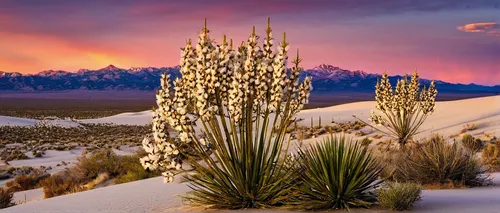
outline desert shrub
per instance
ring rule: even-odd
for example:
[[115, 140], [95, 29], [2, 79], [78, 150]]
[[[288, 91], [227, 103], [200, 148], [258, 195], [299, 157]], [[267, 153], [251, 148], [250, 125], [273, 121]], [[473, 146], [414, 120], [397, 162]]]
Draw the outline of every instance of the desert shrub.
[[15, 179], [5, 183], [5, 186], [8, 187], [9, 191], [14, 192], [23, 191], [37, 188], [38, 183], [42, 180], [50, 176], [51, 175], [47, 173], [43, 173], [43, 174], [36, 175], [38, 174], [23, 175], [19, 175], [14, 178]]
[[405, 150], [396, 163], [395, 180], [402, 182], [416, 182], [424, 185], [428, 184], [433, 185], [435, 184], [443, 186], [450, 184], [453, 186], [479, 186], [485, 184], [488, 178], [485, 174], [486, 171], [483, 169], [475, 155], [471, 153], [461, 146], [456, 142], [450, 143], [446, 142], [442, 136], [437, 135], [410, 150]]
[[[153, 119], [154, 141], [144, 141], [144, 148], [150, 154], [140, 160], [146, 168], [163, 170], [166, 182], [173, 181], [174, 174], [180, 171], [182, 165], [179, 151], [164, 128], [169, 125], [178, 131], [182, 141], [194, 148], [201, 161], [188, 160], [195, 172], [187, 175], [189, 186], [194, 189], [184, 198], [192, 204], [218, 208], [255, 208], [275, 205], [279, 205], [293, 176], [293, 172], [284, 165], [284, 157], [289, 143], [285, 130], [291, 123], [295, 114], [299, 112], [307, 101], [311, 87], [311, 77], [306, 77], [301, 84], [298, 78], [302, 70], [299, 65], [301, 60], [298, 55], [293, 61], [294, 66], [288, 69], [286, 63], [288, 44], [284, 35], [276, 53], [272, 47], [271, 29], [269, 25], [262, 49], [257, 43], [257, 36], [254, 30], [247, 41], [235, 50], [225, 40], [218, 46], [209, 36], [206, 27], [201, 30], [195, 50], [189, 42], [182, 52], [181, 65], [182, 77], [174, 82], [174, 97], [170, 97], [170, 82], [167, 75], [163, 75], [161, 81], [162, 86], [156, 97], [158, 106]], [[197, 118], [201, 128], [193, 128], [192, 116]], [[204, 139], [199, 139], [197, 129], [201, 129]]]
[[123, 183], [157, 176], [161, 173], [157, 171], [147, 171], [143, 169], [141, 164], [137, 155], [126, 155], [122, 156], [118, 155], [109, 149], [102, 149], [91, 153], [88, 157], [85, 153], [80, 156], [76, 165], [70, 170], [80, 179], [79, 182], [84, 183], [95, 180], [100, 175], [106, 173], [111, 178], [117, 177], [116, 183]]
[[474, 138], [473, 136], [469, 134], [464, 134], [461, 141], [463, 146], [473, 153], [475, 153], [479, 151], [483, 148], [483, 142], [479, 139]]
[[81, 178], [81, 182], [87, 182], [95, 179], [98, 175], [103, 173], [107, 173], [111, 176], [115, 176], [121, 173], [125, 173], [123, 166], [123, 162], [121, 161], [121, 157], [116, 154], [110, 149], [103, 149], [95, 151], [88, 156], [85, 152], [76, 160], [78, 160], [75, 166], [72, 170], [77, 176]]
[[14, 205], [13, 200], [13, 193], [10, 191], [4, 188], [0, 188], [0, 209], [6, 208], [11, 206]]
[[[434, 110], [437, 91], [433, 80], [427, 90], [425, 86], [419, 93], [420, 82], [419, 84], [419, 75], [415, 72], [410, 81], [407, 76], [398, 81], [397, 85], [394, 91], [390, 83], [387, 73], [383, 73], [381, 80], [376, 83], [376, 93], [375, 98], [377, 102], [376, 110], [379, 112], [371, 111], [370, 119], [375, 125], [366, 124], [375, 129], [397, 139], [399, 146], [404, 147], [418, 131], [420, 127]], [[380, 124], [383, 128], [376, 127]], [[359, 121], [363, 122], [360, 118]]]
[[40, 186], [43, 187], [43, 190], [45, 198], [50, 198], [52, 197], [83, 191], [87, 189], [81, 184], [81, 179], [77, 177], [69, 171], [64, 171], [59, 173], [51, 175], [50, 177], [46, 178], [39, 183]]
[[118, 184], [130, 182], [149, 178], [154, 177], [160, 176], [161, 174], [162, 173], [156, 170], [152, 171], [145, 170], [140, 163], [137, 156], [122, 156], [122, 160], [124, 169], [125, 172], [122, 172], [115, 178], [114, 183]]
[[296, 194], [292, 199], [290, 204], [298, 208], [310, 210], [323, 209], [347, 209], [355, 207], [367, 207], [376, 202], [375, 189], [381, 182], [378, 177], [382, 170], [381, 164], [372, 154], [367, 147], [344, 138], [331, 135], [324, 142], [309, 146], [311, 147], [304, 151], [299, 151], [297, 159], [298, 169], [296, 170], [300, 183], [293, 187]]
[[421, 185], [414, 183], [404, 183], [392, 182], [388, 182], [381, 188], [377, 189], [377, 197], [380, 205], [391, 210], [403, 211], [404, 210], [410, 210], [415, 202], [420, 199], [421, 189]]
[[123, 183], [158, 176], [161, 174], [157, 171], [148, 171], [144, 170], [137, 155], [128, 155], [122, 156], [115, 154], [111, 149], [99, 149], [92, 153], [88, 154], [84, 152], [78, 159], [78, 161], [74, 167], [58, 173], [51, 176], [45, 180], [41, 181], [39, 185], [44, 188], [44, 193], [47, 198], [81, 191], [91, 189], [107, 180], [115, 178], [114, 183]]
[[488, 166], [490, 171], [497, 171], [500, 167], [500, 141], [499, 141], [494, 144], [488, 144], [481, 153], [484, 164]]

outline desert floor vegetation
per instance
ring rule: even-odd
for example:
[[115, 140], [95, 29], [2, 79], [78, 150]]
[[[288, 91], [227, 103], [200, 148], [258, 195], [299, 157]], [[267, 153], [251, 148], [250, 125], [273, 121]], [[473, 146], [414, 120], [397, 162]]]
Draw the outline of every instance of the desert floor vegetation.
[[15, 160], [28, 159], [28, 153], [35, 157], [43, 157], [45, 150], [52, 150], [65, 151], [72, 150], [77, 147], [84, 147], [90, 151], [102, 148], [120, 148], [120, 146], [140, 146], [144, 135], [150, 133], [151, 126], [116, 125], [100, 124], [80, 124], [82, 127], [67, 127], [42, 125], [36, 126], [0, 126], [0, 158], [5, 161]]
[[377, 197], [379, 202], [381, 206], [389, 209], [394, 211], [398, 211], [411, 210], [415, 202], [421, 199], [421, 185], [414, 183], [405, 183], [391, 182], [387, 182], [381, 187], [377, 191]]
[[489, 177], [486, 170], [482, 164], [480, 159], [472, 152], [460, 145], [459, 142], [447, 142], [441, 135], [436, 135], [428, 139], [407, 150], [397, 152], [393, 155], [392, 164], [394, 165], [391, 178], [392, 179], [399, 182], [413, 182], [421, 184], [425, 187], [430, 188], [453, 188], [483, 186], [489, 183]]
[[154, 171], [147, 171], [143, 169], [139, 161], [139, 155], [118, 155], [108, 149], [101, 149], [88, 154], [84, 152], [79, 158], [75, 166], [66, 170], [54, 174], [40, 181], [39, 186], [43, 188], [44, 192], [46, 198], [77, 192], [114, 184], [119, 184], [159, 176], [161, 173]]
[[0, 209], [6, 208], [11, 206], [14, 205], [13, 200], [13, 193], [8, 190], [4, 188], [0, 188]]
[[[25, 98], [0, 98], [0, 115], [5, 116], [21, 117], [25, 118], [40, 119], [56, 118], [63, 119], [69, 118], [72, 119], [87, 119], [104, 117], [126, 112], [136, 112], [150, 110], [152, 105], [154, 104], [154, 96], [151, 95], [151, 99], [127, 100], [112, 100], [112, 98], [89, 99], [81, 100], [72, 98], [64, 99], [57, 99], [35, 98], [31, 99]], [[113, 94], [109, 92], [108, 96], [112, 96]], [[134, 97], [135, 93], [129, 96]], [[43, 96], [43, 93], [39, 95]]]

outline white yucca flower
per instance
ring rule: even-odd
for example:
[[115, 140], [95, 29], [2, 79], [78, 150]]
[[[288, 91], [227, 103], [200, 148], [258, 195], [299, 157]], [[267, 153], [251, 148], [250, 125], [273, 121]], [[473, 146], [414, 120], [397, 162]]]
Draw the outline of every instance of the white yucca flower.
[[[252, 34], [237, 48], [233, 49], [232, 39], [229, 45], [225, 35], [221, 44], [217, 45], [214, 40], [210, 39], [206, 25], [200, 32], [195, 47], [191, 46], [191, 39], [187, 41], [185, 47], [181, 49], [180, 71], [182, 76], [173, 82], [174, 87], [171, 92], [169, 75], [162, 75], [161, 86], [156, 95], [158, 109], [154, 110], [153, 123], [153, 140], [145, 139], [143, 143], [144, 148], [149, 155], [141, 159], [141, 164], [147, 169], [160, 169], [163, 173], [166, 182], [171, 182], [181, 168], [180, 149], [186, 145], [196, 150], [198, 155], [207, 155], [206, 149], [218, 144], [215, 148], [221, 149], [219, 144], [227, 140], [236, 140], [239, 132], [252, 132], [255, 124], [255, 129], [262, 129], [259, 125], [266, 123], [276, 125], [270, 128], [276, 129], [280, 126], [287, 126], [293, 116], [300, 111], [307, 102], [312, 88], [310, 77], [306, 77], [302, 83], [299, 82], [299, 75], [302, 71], [298, 54], [294, 61], [294, 66], [287, 74], [287, 52], [289, 48], [285, 34], [276, 54], [272, 49], [273, 43], [270, 25], [266, 30], [266, 36], [261, 48], [258, 43], [258, 36], [253, 27]], [[176, 131], [179, 145], [175, 145], [168, 132], [170, 127], [170, 131]], [[260, 119], [272, 119], [269, 114], [274, 112], [279, 116], [272, 116], [280, 122], [260, 122]], [[195, 118], [201, 125], [201, 138], [195, 130]], [[250, 126], [252, 130], [245, 130]], [[272, 134], [269, 138], [277, 136]], [[279, 133], [271, 131], [275, 135]]]
[[288, 56], [286, 55], [289, 48], [289, 46], [286, 40], [286, 34], [284, 34], [283, 39], [278, 48], [278, 53], [275, 58], [273, 65], [273, 78], [271, 86], [271, 95], [270, 106], [272, 110], [276, 110], [279, 108], [282, 101], [283, 93], [284, 88], [285, 90], [286, 80], [286, 65]]

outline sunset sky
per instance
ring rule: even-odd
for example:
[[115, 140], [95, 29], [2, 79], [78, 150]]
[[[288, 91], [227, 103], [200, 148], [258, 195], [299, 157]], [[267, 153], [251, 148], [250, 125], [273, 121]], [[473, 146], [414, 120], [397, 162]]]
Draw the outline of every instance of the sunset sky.
[[143, 66], [161, 67], [179, 65], [180, 49], [188, 38], [195, 39], [206, 16], [212, 36], [218, 39], [225, 33], [238, 43], [246, 39], [254, 24], [260, 36], [264, 34], [267, 17], [271, 17], [275, 37], [278, 42], [284, 30], [293, 50], [300, 49], [304, 68], [311, 68], [324, 63], [352, 70], [363, 70], [370, 73], [380, 73], [386, 70], [390, 74], [403, 74], [416, 68], [423, 78], [436, 79], [452, 82], [500, 85], [500, 0], [302, 0], [255, 0], [249, 1], [227, 0], [173, 0], [169, 1], [107, 0], [1, 0], [0, 5], [0, 71], [34, 73], [47, 69], [74, 71], [82, 68], [97, 69], [111, 64], [124, 68]]

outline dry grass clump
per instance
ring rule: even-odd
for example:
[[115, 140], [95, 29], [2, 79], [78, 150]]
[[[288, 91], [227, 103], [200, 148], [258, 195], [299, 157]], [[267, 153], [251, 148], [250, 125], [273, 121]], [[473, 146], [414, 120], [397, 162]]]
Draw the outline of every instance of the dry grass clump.
[[39, 185], [43, 188], [45, 198], [48, 198], [78, 192], [86, 190], [86, 188], [80, 184], [81, 180], [69, 171], [68, 170], [54, 174], [47, 178], [41, 181]]
[[469, 134], [464, 134], [461, 141], [463, 146], [473, 153], [479, 152], [484, 146], [483, 142], [482, 140], [478, 138], [474, 138], [473, 136]]
[[0, 209], [6, 208], [11, 206], [14, 205], [13, 200], [13, 193], [8, 190], [4, 188], [0, 188]]
[[490, 171], [499, 171], [500, 169], [500, 141], [497, 141], [497, 142], [493, 144], [489, 144], [483, 149], [482, 153], [481, 153], [484, 164], [488, 166]]
[[388, 182], [381, 188], [377, 190], [377, 197], [379, 202], [381, 206], [389, 209], [395, 211], [399, 211], [410, 210], [415, 202], [421, 199], [421, 185], [414, 183], [408, 183]]
[[5, 183], [5, 185], [11, 192], [15, 192], [28, 190], [37, 188], [39, 182], [46, 178], [50, 176], [50, 174], [44, 171], [42, 172], [37, 172], [27, 175], [19, 175], [15, 177], [15, 179]]
[[470, 131], [476, 130], [479, 127], [475, 124], [468, 124], [464, 125], [462, 130], [461, 131], [462, 134], [467, 132]]
[[461, 187], [465, 186], [467, 187], [480, 186], [488, 183], [488, 176], [477, 158], [470, 152], [455, 142], [451, 143], [446, 142], [442, 136], [436, 135], [411, 149], [404, 151], [395, 162], [396, 169], [392, 178], [400, 182], [416, 182], [425, 185]]
[[113, 179], [116, 184], [139, 180], [158, 176], [161, 174], [156, 171], [147, 171], [142, 168], [137, 155], [129, 155], [121, 156], [108, 149], [102, 149], [89, 154], [83, 153], [78, 159], [78, 161], [75, 166], [64, 171], [54, 174], [48, 178], [40, 182], [40, 186], [43, 187], [46, 198], [56, 196], [92, 189], [109, 180]]

